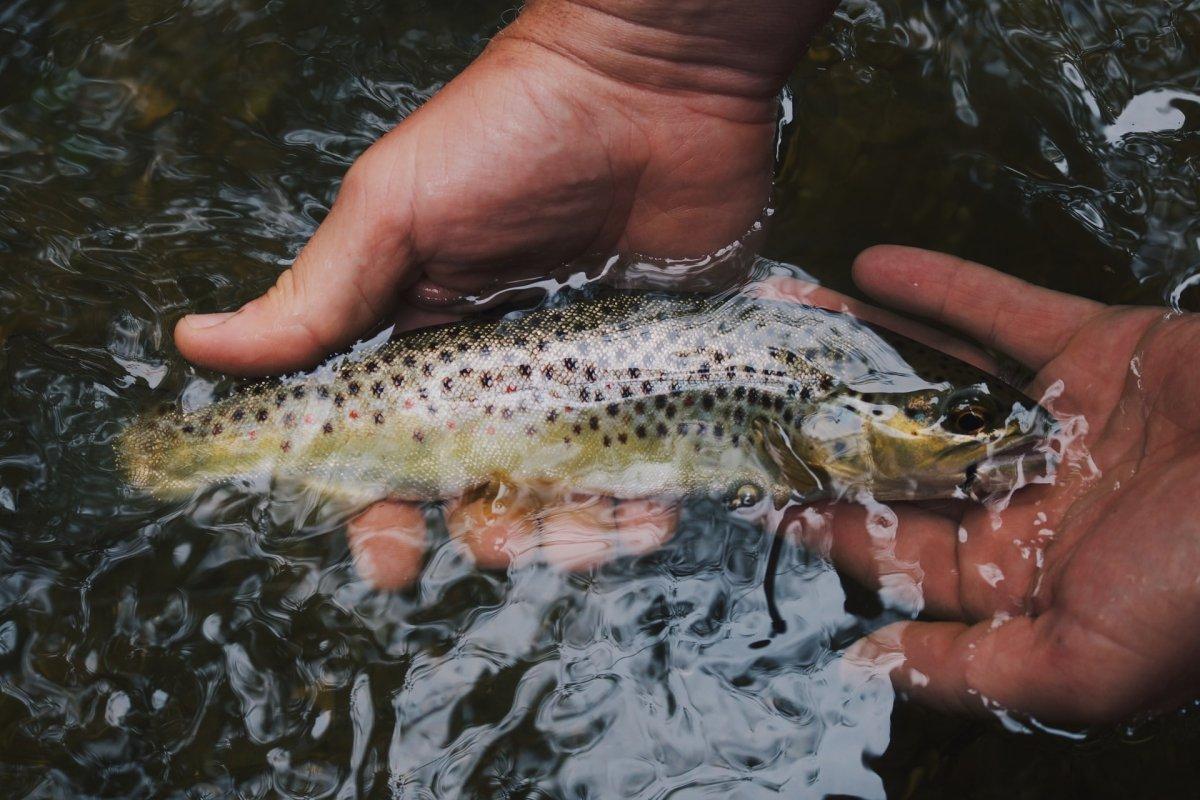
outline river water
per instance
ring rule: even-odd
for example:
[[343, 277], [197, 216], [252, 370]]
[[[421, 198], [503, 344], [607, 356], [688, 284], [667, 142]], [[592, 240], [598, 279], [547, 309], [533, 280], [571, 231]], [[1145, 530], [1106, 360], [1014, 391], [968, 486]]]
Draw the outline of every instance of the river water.
[[[837, 670], [837, 650], [891, 614], [820, 561], [787, 547], [776, 591], [790, 627], [765, 648], [752, 648], [769, 625], [762, 587], [765, 537], [707, 501], [686, 508], [680, 533], [664, 550], [575, 575], [533, 565], [502, 573], [481, 573], [450, 543], [437, 548], [412, 592], [378, 594], [356, 577], [340, 530], [315, 524], [294, 530], [270, 501], [218, 491], [199, 505], [168, 507], [124, 493], [113, 466], [111, 439], [134, 412], [155, 401], [204, 402], [230, 383], [187, 366], [170, 345], [170, 325], [185, 311], [234, 307], [269, 284], [321, 220], [354, 156], [456, 74], [512, 12], [501, 3], [262, 0], [8, 0], [0, 19], [0, 798], [329, 797], [683, 798], [845, 795], [868, 797], [1189, 797], [1200, 783], [1200, 728], [1189, 713], [1081, 737], [1010, 731], [995, 723], [947, 718], [896, 700], [886, 684], [848, 685]], [[821, 34], [791, 82], [774, 214], [764, 254], [848, 290], [846, 264], [865, 245], [892, 241], [951, 251], [1053, 287], [1109, 301], [1198, 306], [1197, 160], [1200, 125], [1200, 7], [1180, 2], [852, 0]]]

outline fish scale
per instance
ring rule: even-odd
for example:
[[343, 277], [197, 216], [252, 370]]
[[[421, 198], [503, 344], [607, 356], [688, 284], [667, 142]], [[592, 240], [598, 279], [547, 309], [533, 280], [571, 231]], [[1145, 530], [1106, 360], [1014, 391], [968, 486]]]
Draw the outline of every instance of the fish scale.
[[[806, 423], [835, 396], [865, 398], [879, 392], [916, 391], [958, 379], [979, 378], [971, 368], [829, 310], [742, 295], [717, 301], [700, 297], [615, 294], [498, 320], [463, 323], [404, 334], [374, 350], [331, 362], [308, 374], [250, 388], [199, 411], [146, 418], [128, 427], [118, 445], [130, 482], [161, 496], [179, 496], [228, 477], [261, 474], [304, 485], [325, 495], [365, 501], [386, 496], [416, 500], [447, 498], [491, 482], [558, 486], [619, 497], [696, 493], [725, 494], [748, 482], [780, 496], [802, 487], [780, 465], [780, 447], [803, 459]], [[915, 355], [933, 365], [921, 376], [910, 365]]]

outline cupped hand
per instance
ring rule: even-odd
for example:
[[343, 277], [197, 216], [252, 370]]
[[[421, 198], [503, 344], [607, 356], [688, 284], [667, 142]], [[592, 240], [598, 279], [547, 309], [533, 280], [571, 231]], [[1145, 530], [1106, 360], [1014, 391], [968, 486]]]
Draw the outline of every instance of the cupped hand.
[[[235, 312], [185, 317], [176, 328], [176, 342], [184, 357], [200, 365], [238, 374], [276, 373], [309, 366], [393, 317], [403, 299], [425, 307], [445, 305], [497, 284], [545, 274], [580, 256], [618, 251], [667, 258], [700, 257], [735, 241], [751, 227], [768, 202], [777, 116], [776, 94], [790, 66], [787, 60], [756, 63], [768, 47], [746, 54], [732, 43], [722, 50], [719, 34], [706, 35], [712, 52], [697, 52], [686, 30], [677, 36], [635, 17], [655, 5], [628, 8], [629, 20], [582, 3], [537, 2], [497, 38], [470, 67], [361, 156], [347, 174], [331, 212], [294, 263], [269, 292]], [[790, 16], [799, 47], [832, 6], [832, 0], [811, 0]], [[664, 7], [662, 19], [680, 21], [678, 13]]]
[[822, 524], [812, 524], [812, 515], [793, 520], [793, 532], [827, 551], [839, 568], [875, 588], [916, 587], [924, 604], [924, 618], [886, 626], [850, 648], [849, 661], [889, 672], [896, 686], [919, 700], [953, 711], [1002, 710], [1052, 723], [1099, 723], [1180, 704], [1200, 691], [1200, 519], [1195, 509], [1200, 489], [1200, 318], [1159, 308], [1109, 306], [1042, 289], [978, 265], [925, 251], [888, 247], [866, 251], [855, 264], [855, 281], [872, 297], [888, 305], [947, 324], [1037, 370], [1031, 393], [1052, 392], [1055, 412], [1078, 434], [1085, 452], [1069, 454], [1053, 485], [1028, 486], [999, 507], [964, 506], [960, 517], [900, 503], [891, 515], [849, 505], [833, 506]]

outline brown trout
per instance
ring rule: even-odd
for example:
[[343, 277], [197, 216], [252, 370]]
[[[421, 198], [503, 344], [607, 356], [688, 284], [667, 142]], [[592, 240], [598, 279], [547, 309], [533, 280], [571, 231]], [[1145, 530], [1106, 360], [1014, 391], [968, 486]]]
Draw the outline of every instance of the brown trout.
[[198, 411], [143, 418], [127, 428], [118, 441], [119, 459], [131, 483], [162, 498], [178, 497], [234, 477], [265, 476], [355, 504], [382, 498], [433, 500], [454, 497], [487, 484], [554, 486], [623, 498], [704, 493], [749, 505], [761, 497], [810, 499], [865, 491], [880, 500], [944, 497], [1007, 486], [1035, 447], [1054, 427], [1051, 416], [1020, 392], [964, 362], [844, 314], [798, 304], [739, 295], [722, 300], [685, 296], [615, 294], [498, 320], [466, 322], [404, 334], [372, 351], [334, 360], [310, 373], [254, 386]]

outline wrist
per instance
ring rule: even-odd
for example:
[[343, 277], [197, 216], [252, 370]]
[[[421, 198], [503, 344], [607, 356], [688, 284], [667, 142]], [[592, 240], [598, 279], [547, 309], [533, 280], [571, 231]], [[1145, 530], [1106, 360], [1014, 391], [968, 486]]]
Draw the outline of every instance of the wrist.
[[774, 100], [816, 28], [825, 21], [837, 0], [531, 0], [519, 19], [498, 35], [497, 40], [525, 41], [562, 55], [601, 75], [623, 84], [664, 91], [692, 93], [756, 102]]

